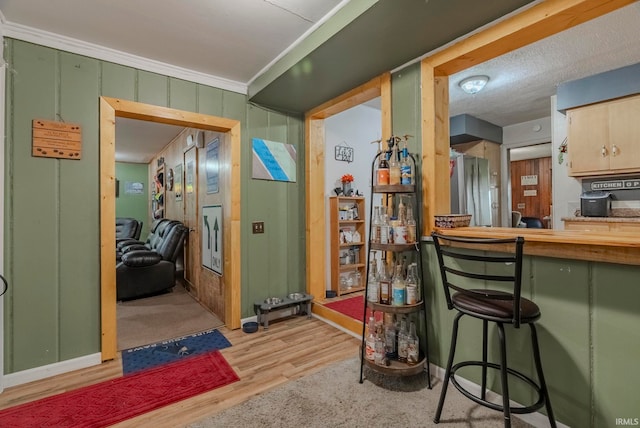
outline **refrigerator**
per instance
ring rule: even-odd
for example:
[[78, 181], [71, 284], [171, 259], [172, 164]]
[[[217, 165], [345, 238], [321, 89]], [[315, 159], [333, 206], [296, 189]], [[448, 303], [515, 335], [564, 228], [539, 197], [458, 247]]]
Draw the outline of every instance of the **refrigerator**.
[[456, 214], [472, 214], [470, 226], [492, 226], [492, 208], [489, 163], [488, 159], [485, 159], [462, 154], [458, 154], [450, 159], [453, 163], [451, 171], [451, 213]]

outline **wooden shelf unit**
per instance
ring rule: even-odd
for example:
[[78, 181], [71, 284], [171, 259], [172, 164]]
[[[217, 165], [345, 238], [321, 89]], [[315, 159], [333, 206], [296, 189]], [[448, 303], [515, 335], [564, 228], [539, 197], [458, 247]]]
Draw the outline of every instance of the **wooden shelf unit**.
[[[366, 278], [366, 254], [365, 201], [364, 197], [355, 197], [333, 196], [330, 199], [330, 233], [331, 289], [339, 296], [364, 290]], [[352, 276], [352, 283], [350, 287], [341, 287], [341, 276], [346, 278]], [[346, 264], [344, 255], [350, 252], [353, 249], [353, 260], [349, 257]], [[352, 240], [354, 231], [360, 235], [360, 239]], [[356, 283], [356, 272], [360, 274], [360, 282]]]

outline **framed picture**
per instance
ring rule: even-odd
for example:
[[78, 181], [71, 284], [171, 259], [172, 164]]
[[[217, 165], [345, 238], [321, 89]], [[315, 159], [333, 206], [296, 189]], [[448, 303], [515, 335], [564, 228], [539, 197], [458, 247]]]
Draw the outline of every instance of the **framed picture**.
[[202, 265], [206, 268], [211, 270], [219, 275], [223, 275], [223, 216], [222, 205], [211, 205], [202, 207], [202, 240]]

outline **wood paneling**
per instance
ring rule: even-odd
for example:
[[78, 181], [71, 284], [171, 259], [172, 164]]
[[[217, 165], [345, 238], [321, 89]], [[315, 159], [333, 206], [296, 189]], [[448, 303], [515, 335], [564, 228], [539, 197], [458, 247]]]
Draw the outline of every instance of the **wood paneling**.
[[[551, 157], [539, 158], [516, 161], [510, 162], [511, 191], [512, 197], [512, 210], [521, 212], [523, 217], [536, 217], [542, 220], [545, 217], [551, 215], [552, 194], [552, 172]], [[537, 185], [522, 185], [522, 176], [533, 176], [537, 177]], [[533, 192], [537, 194], [534, 196], [526, 196]]]

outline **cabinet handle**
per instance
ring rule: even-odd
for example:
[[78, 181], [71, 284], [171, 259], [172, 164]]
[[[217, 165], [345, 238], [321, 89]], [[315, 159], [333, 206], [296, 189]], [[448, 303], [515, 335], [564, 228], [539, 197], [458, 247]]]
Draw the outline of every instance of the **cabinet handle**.
[[616, 156], [618, 152], [617, 146], [614, 144], [612, 147], [612, 156]]
[[607, 150], [604, 144], [601, 149], [601, 153], [602, 157], [606, 157], [607, 155]]

